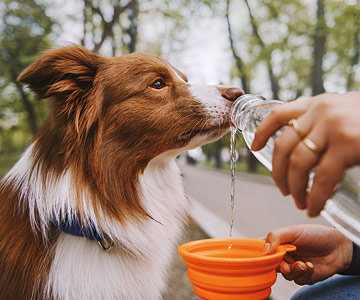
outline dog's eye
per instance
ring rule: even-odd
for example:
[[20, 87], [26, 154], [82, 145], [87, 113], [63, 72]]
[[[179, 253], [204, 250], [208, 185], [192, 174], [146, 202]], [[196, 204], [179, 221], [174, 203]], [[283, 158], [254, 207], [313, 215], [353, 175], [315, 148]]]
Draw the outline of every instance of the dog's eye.
[[157, 89], [161, 89], [165, 87], [166, 86], [165, 82], [161, 79], [157, 79], [151, 86], [152, 88]]

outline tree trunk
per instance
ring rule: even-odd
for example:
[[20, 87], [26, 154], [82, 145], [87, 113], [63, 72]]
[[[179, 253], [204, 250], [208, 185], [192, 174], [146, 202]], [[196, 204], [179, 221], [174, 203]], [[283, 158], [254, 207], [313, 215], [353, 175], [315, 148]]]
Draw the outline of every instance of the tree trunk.
[[248, 172], [251, 173], [256, 173], [257, 169], [259, 163], [257, 159], [250, 150], [249, 156], [248, 154], [247, 158], [247, 162]]
[[132, 5], [130, 9], [131, 9], [128, 17], [130, 22], [130, 25], [126, 32], [129, 35], [130, 39], [126, 46], [128, 49], [128, 53], [132, 53], [136, 51], [137, 37], [138, 29], [137, 25], [139, 9], [138, 0], [134, 0]]
[[[274, 74], [271, 62], [271, 53], [270, 53], [266, 55], [266, 63], [270, 82], [272, 91], [272, 98], [275, 99], [279, 99], [279, 87], [278, 80]], [[263, 49], [267, 48], [261, 37], [259, 33], [257, 24], [253, 15], [251, 11], [251, 9], [249, 5], [248, 0], [244, 0], [245, 3], [248, 9], [250, 20], [251, 25], [254, 36], [258, 39], [259, 44]]]
[[86, 33], [87, 33], [86, 26], [88, 21], [87, 14], [87, 8], [86, 1], [84, 1], [83, 12], [83, 36], [82, 36], [80, 44], [85, 47]]
[[[114, 37], [114, 26], [120, 22], [120, 17], [126, 10], [131, 9], [130, 15], [132, 14], [134, 9], [135, 9], [136, 14], [134, 14], [134, 22], [138, 21], [136, 19], [138, 11], [138, 0], [129, 0], [127, 4], [121, 7], [120, 1], [115, 1], [113, 7], [113, 14], [112, 19], [108, 21], [106, 20], [102, 11], [99, 6], [95, 6], [91, 0], [83, 0], [84, 2], [85, 9], [88, 8], [91, 10], [92, 15], [96, 14], [100, 16], [101, 20], [102, 34], [99, 42], [95, 43], [94, 47], [93, 52], [98, 53], [100, 50], [104, 42], [108, 39], [112, 39], [113, 48], [115, 44]], [[84, 38], [86, 33], [86, 29], [84, 29]], [[134, 46], [136, 43], [135, 41], [132, 46], [135, 50]], [[84, 12], [85, 17], [86, 12]], [[131, 24], [130, 27], [134, 25]], [[131, 22], [130, 16], [129, 18]]]
[[37, 116], [32, 104], [31, 103], [28, 97], [28, 94], [24, 91], [23, 86], [20, 82], [17, 81], [17, 75], [14, 70], [11, 70], [10, 73], [11, 78], [15, 85], [21, 97], [21, 100], [24, 108], [28, 116], [28, 120], [29, 128], [33, 135], [35, 135], [38, 131], [38, 125]]
[[225, 16], [226, 18], [228, 31], [230, 46], [235, 62], [235, 64], [240, 74], [240, 78], [242, 85], [243, 90], [247, 93], [250, 93], [249, 87], [248, 80], [245, 68], [245, 65], [240, 56], [238, 55], [234, 45], [233, 35], [230, 22], [229, 15], [230, 0], [225, 1], [227, 4]]
[[223, 147], [223, 144], [221, 139], [215, 142], [215, 151], [214, 155], [215, 161], [215, 166], [217, 169], [221, 169], [222, 168], [222, 164], [221, 151]]
[[325, 11], [324, 6], [324, 0], [317, 0], [317, 21], [314, 34], [313, 41], [313, 53], [312, 78], [312, 95], [320, 94], [325, 92], [323, 81], [323, 58], [325, 53], [326, 33]]
[[28, 121], [29, 127], [33, 135], [35, 135], [38, 131], [38, 126], [37, 117], [34, 109], [28, 97], [28, 96], [23, 89], [22, 85], [20, 83], [16, 82], [16, 87], [21, 97], [21, 100], [26, 111], [28, 116]]
[[[230, 22], [229, 15], [230, 0], [227, 0], [226, 14], [225, 15], [228, 27], [228, 31], [231, 50], [234, 58], [236, 67], [239, 71], [242, 84], [242, 87], [246, 93], [250, 93], [249, 80], [247, 76], [245, 68], [245, 64], [241, 58], [237, 53], [234, 43], [233, 35]], [[252, 173], [256, 173], [258, 164], [257, 160], [249, 150], [249, 154], [247, 157], [247, 163], [248, 171]]]

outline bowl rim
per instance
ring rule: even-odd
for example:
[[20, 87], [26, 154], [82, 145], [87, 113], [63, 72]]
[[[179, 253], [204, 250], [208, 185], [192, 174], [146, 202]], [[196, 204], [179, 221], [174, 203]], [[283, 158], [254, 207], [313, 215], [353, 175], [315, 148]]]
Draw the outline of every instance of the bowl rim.
[[258, 257], [248, 258], [236, 258], [212, 257], [204, 255], [196, 254], [189, 252], [189, 247], [204, 245], [208, 244], [209, 245], [216, 244], [220, 242], [228, 242], [230, 241], [234, 244], [248, 243], [255, 244], [265, 244], [265, 239], [235, 238], [230, 237], [230, 238], [203, 239], [199, 240], [191, 241], [183, 244], [178, 247], [178, 250], [181, 256], [185, 259], [189, 259], [193, 261], [227, 263], [231, 262], [232, 263], [257, 263], [264, 262], [275, 259], [280, 259], [289, 251], [293, 251], [297, 248], [293, 245], [283, 244], [279, 245], [275, 252]]

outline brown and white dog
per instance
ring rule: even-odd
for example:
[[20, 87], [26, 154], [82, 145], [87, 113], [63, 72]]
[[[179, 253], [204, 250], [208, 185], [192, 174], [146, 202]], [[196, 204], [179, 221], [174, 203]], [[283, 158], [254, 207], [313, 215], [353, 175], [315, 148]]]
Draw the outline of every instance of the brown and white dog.
[[136, 53], [115, 58], [104, 58], [77, 45], [48, 51], [21, 73], [18, 80], [27, 84], [41, 98], [49, 98], [51, 106], [50, 116], [19, 161], [1, 181], [0, 192], [0, 300], [54, 299], [65, 300], [115, 300], [159, 299], [166, 283], [165, 275], [189, 207], [180, 172], [175, 159], [181, 152], [218, 139], [229, 129], [229, 111], [233, 101], [244, 92], [240, 89], [215, 86], [201, 86], [189, 85], [185, 76], [166, 61], [156, 56]]

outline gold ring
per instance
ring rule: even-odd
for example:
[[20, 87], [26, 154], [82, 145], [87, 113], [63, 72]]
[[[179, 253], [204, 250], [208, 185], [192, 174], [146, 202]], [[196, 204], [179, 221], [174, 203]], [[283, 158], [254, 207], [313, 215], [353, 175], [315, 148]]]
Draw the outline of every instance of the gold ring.
[[319, 153], [319, 149], [318, 148], [314, 142], [308, 138], [306, 138], [302, 140], [305, 146], [309, 149], [315, 153]]
[[296, 119], [291, 119], [288, 123], [289, 126], [292, 126], [295, 131], [298, 135], [300, 139], [303, 139], [304, 135], [301, 131], [301, 130]]

